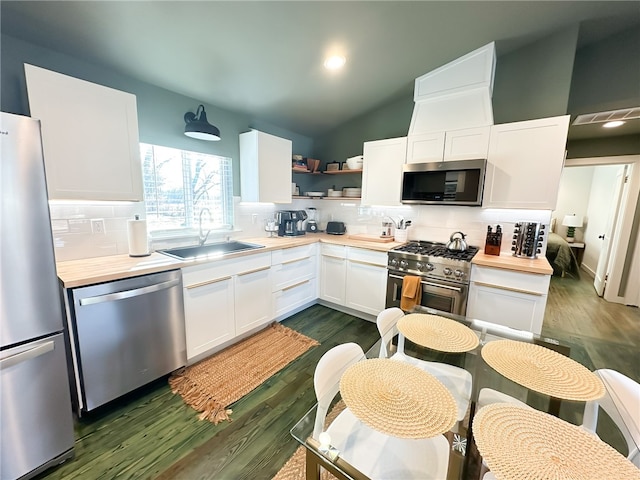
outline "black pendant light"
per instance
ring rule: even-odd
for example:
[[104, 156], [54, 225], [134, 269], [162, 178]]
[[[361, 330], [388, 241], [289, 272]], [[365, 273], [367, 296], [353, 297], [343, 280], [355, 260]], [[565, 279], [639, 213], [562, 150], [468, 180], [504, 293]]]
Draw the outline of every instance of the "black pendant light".
[[219, 129], [207, 121], [206, 113], [202, 104], [197, 109], [195, 114], [191, 112], [187, 112], [184, 116], [185, 126], [185, 135], [192, 138], [210, 141], [220, 141], [220, 133]]

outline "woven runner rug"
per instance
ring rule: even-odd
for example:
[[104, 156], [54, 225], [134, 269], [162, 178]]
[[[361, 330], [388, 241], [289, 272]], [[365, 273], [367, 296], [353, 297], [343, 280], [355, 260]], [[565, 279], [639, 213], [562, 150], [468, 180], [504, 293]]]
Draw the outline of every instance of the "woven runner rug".
[[273, 323], [263, 330], [229, 347], [214, 355], [191, 366], [180, 369], [170, 376], [169, 383], [173, 393], [180, 394], [185, 402], [200, 413], [200, 420], [206, 419], [216, 424], [224, 420], [230, 420], [231, 409], [226, 408], [260, 385], [266, 380], [311, 348], [318, 345], [318, 342], [296, 331], [277, 323]]
[[[285, 464], [277, 473], [272, 480], [306, 480], [306, 454], [304, 446], [300, 446]], [[339, 400], [329, 412], [325, 419], [325, 428], [332, 423], [339, 414], [343, 411], [346, 406], [342, 400]], [[336, 477], [328, 471], [321, 467], [321, 480], [336, 480]]]

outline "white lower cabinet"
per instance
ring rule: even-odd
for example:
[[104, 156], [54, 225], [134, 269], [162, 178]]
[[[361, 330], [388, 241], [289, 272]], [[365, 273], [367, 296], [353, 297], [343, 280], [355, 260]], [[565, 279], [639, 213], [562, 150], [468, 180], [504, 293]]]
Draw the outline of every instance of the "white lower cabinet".
[[319, 297], [323, 300], [334, 303], [338, 305], [345, 305], [346, 301], [346, 269], [347, 263], [346, 256], [347, 246], [327, 244], [321, 244], [320, 271], [320, 288]]
[[182, 268], [184, 291], [185, 326], [187, 344], [187, 358], [189, 362], [204, 357], [206, 353], [244, 333], [272, 321], [271, 271], [271, 253], [261, 253]]
[[321, 244], [321, 251], [320, 298], [328, 302], [371, 315], [377, 315], [385, 306], [387, 271], [386, 266], [388, 253], [354, 247]]
[[348, 247], [347, 252], [346, 279], [346, 306], [355, 310], [376, 315], [385, 308], [386, 285], [387, 275], [387, 254], [384, 252]]
[[272, 318], [271, 295], [270, 266], [268, 265], [237, 274], [235, 278], [235, 286], [234, 297], [236, 324], [236, 334], [239, 335], [269, 322]]
[[272, 276], [273, 318], [279, 319], [300, 307], [313, 301], [317, 298], [317, 244], [312, 244], [303, 246], [273, 251], [271, 268]]
[[468, 302], [466, 315], [469, 317], [539, 334], [541, 333], [550, 279], [550, 275], [545, 275], [472, 265]]

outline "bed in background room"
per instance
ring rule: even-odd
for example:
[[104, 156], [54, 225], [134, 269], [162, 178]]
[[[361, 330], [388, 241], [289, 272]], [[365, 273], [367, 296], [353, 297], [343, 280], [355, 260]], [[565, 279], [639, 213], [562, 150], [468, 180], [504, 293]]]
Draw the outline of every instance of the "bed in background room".
[[550, 232], [547, 239], [546, 257], [553, 269], [553, 275], [560, 276], [569, 275], [575, 278], [579, 278], [579, 266], [576, 258], [568, 242], [558, 234]]

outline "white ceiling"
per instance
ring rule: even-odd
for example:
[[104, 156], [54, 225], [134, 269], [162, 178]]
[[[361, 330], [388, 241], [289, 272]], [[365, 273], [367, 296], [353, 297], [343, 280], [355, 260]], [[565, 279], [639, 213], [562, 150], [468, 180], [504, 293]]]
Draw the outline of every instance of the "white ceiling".
[[[249, 114], [287, 129], [310, 136], [319, 135], [352, 118], [412, 91], [415, 78], [492, 41], [496, 41], [499, 56], [557, 30], [587, 20], [591, 28], [581, 31], [581, 42], [590, 42], [640, 22], [640, 3], [633, 1], [501, 1], [495, 2], [473, 1], [353, 1], [77, 1], [13, 1], [1, 0], [2, 32], [70, 55], [132, 77], [225, 109]], [[323, 57], [335, 49], [347, 57], [346, 69], [337, 73], [327, 72], [322, 65]]]

